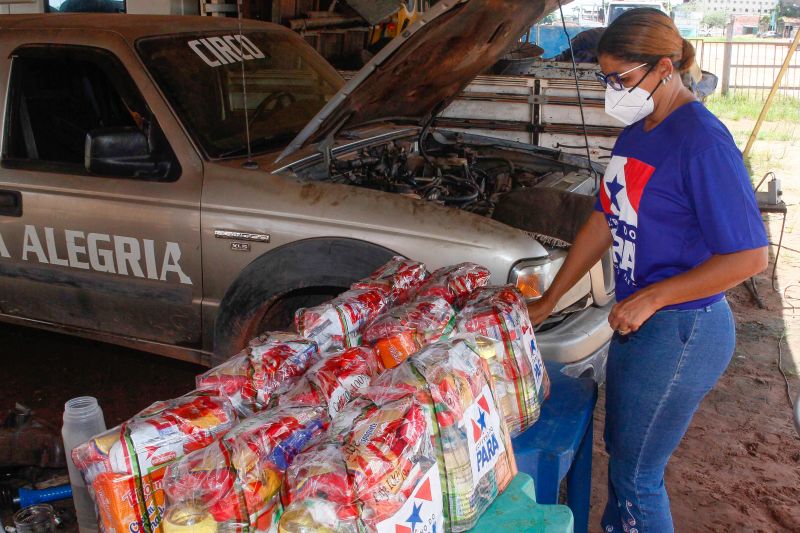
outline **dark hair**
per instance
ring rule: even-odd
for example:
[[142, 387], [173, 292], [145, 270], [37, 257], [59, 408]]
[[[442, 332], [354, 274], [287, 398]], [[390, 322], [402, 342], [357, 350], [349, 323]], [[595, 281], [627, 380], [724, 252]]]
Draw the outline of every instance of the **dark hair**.
[[651, 8], [635, 8], [623, 13], [605, 30], [598, 44], [598, 55], [609, 55], [625, 61], [654, 64], [664, 57], [669, 58], [680, 72], [686, 71], [693, 65], [695, 58], [695, 48], [682, 37], [671, 18], [659, 10]]

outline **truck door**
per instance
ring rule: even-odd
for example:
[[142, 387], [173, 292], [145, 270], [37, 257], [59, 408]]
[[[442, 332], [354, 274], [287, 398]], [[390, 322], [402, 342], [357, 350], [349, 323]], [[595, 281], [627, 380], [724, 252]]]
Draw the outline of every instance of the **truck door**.
[[[34, 45], [17, 48], [11, 56], [0, 186], [0, 313], [69, 328], [188, 347], [199, 345], [201, 288], [199, 214], [202, 168], [197, 161], [178, 156], [159, 121], [170, 113], [155, 113], [142, 95], [158, 96], [140, 72], [138, 87], [121, 60], [107, 49], [67, 45]], [[172, 141], [180, 129], [171, 124]]]

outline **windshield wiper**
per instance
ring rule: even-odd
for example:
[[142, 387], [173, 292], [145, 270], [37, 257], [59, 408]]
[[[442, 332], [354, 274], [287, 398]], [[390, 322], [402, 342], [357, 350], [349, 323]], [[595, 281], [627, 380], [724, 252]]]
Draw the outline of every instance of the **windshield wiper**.
[[[273, 136], [256, 138], [251, 140], [250, 150], [253, 152], [262, 152], [279, 144], [287, 142], [294, 138], [296, 134], [292, 133], [285, 133], [285, 134]], [[245, 144], [242, 146], [229, 150], [218, 155], [217, 158], [223, 159], [225, 158], [246, 155], [248, 151], [248, 146]]]

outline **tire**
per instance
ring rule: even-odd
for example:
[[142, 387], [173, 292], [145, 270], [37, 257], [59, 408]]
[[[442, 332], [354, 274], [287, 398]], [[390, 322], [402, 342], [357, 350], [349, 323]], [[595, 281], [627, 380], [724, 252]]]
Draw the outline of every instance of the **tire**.
[[367, 276], [397, 254], [390, 250], [368, 242], [341, 238], [319, 238], [295, 242], [278, 248], [259, 257], [243, 270], [224, 296], [215, 323], [212, 365], [216, 365], [242, 350], [250, 339], [266, 331], [293, 329], [292, 319], [296, 308], [320, 303], [347, 289], [352, 283]]

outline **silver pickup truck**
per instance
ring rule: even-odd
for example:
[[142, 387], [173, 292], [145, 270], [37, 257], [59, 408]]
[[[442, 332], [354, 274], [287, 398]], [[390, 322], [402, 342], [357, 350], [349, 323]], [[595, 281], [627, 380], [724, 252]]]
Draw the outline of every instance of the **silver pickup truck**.
[[[347, 82], [296, 34], [275, 24], [214, 18], [85, 14], [0, 17], [0, 97], [4, 103], [0, 187], [0, 317], [2, 321], [50, 329], [207, 364], [220, 362], [260, 331], [287, 327], [296, 308], [330, 298], [396, 254], [416, 258], [432, 269], [463, 261], [477, 262], [491, 269], [493, 283], [515, 283], [530, 300], [539, 297], [563, 261], [570, 234], [590, 208], [601, 167], [579, 156], [521, 143], [450, 131], [436, 125], [436, 116], [473, 78], [491, 65], [528, 26], [554, 6], [554, 1], [506, 0], [442, 0]], [[600, 373], [611, 332], [606, 320], [613, 293], [611, 263], [605, 258], [564, 297], [537, 335], [545, 358], [572, 364], [577, 373]]]

